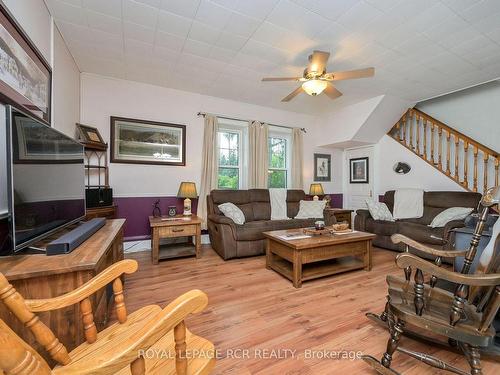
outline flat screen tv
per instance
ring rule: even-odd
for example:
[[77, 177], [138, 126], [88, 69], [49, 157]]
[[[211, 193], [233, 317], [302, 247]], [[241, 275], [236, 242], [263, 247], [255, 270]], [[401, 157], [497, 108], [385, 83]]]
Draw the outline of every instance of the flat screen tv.
[[9, 203], [11, 239], [13, 253], [33, 244], [57, 230], [78, 221], [85, 217], [84, 154], [83, 146], [75, 140], [52, 128], [41, 121], [9, 105], [6, 110], [7, 130], [7, 136]]

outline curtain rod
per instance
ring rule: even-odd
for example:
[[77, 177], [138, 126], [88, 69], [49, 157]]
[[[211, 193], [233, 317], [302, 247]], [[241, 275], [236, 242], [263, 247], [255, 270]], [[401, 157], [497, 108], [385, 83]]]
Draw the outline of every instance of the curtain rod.
[[[240, 121], [248, 122], [251, 120], [239, 119], [241, 118], [228, 117], [220, 115], [214, 114], [217, 118], [221, 118], [222, 119]], [[294, 127], [286, 126], [282, 125], [278, 125], [269, 123], [265, 123], [268, 124], [270, 126], [289, 129], [294, 129]], [[208, 114], [205, 112], [199, 112], [198, 111], [197, 116], [201, 116], [204, 117]], [[302, 127], [300, 130], [305, 133], [307, 133], [307, 131], [306, 129]]]

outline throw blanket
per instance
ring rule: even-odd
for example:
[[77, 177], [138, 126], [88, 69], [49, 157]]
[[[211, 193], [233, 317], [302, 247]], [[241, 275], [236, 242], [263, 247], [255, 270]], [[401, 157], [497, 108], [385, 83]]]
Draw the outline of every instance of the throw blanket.
[[271, 220], [281, 220], [288, 219], [287, 214], [287, 204], [286, 200], [287, 196], [287, 190], [279, 188], [273, 188], [269, 189], [271, 208]]
[[395, 191], [394, 201], [393, 218], [398, 219], [419, 218], [423, 216], [423, 196], [424, 192], [420, 189], [399, 189]]
[[500, 235], [500, 219], [497, 219], [492, 229], [492, 235], [490, 240], [488, 244], [484, 249], [479, 259], [479, 263], [484, 267], [487, 267], [491, 260], [495, 252], [495, 248], [498, 236]]

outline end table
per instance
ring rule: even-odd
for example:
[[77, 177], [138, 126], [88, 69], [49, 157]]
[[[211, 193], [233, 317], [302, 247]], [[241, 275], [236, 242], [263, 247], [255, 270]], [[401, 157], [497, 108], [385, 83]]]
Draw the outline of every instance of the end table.
[[354, 212], [355, 211], [350, 209], [330, 208], [326, 208], [324, 213], [325, 217], [325, 225], [329, 225], [333, 224], [332, 216], [336, 217], [336, 222], [342, 222], [344, 221], [348, 223], [350, 228], [352, 229], [352, 212]]
[[[201, 219], [195, 215], [188, 216], [180, 215], [173, 217], [165, 217], [167, 216], [157, 217], [149, 216], [149, 220], [151, 231], [152, 263], [157, 265], [160, 259], [168, 259], [180, 257], [194, 256], [199, 259], [201, 246]], [[161, 244], [161, 239], [171, 239], [168, 244]], [[187, 237], [186, 241], [180, 241], [183, 237]]]

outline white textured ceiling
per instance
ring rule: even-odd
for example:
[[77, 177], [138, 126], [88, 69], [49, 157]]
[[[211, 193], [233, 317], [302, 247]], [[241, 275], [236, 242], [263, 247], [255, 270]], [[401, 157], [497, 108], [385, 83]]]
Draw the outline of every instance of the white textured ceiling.
[[[45, 0], [63, 36], [81, 71], [138, 81], [246, 102], [306, 113], [313, 113], [382, 94], [389, 94], [413, 102], [500, 77], [500, 0], [208, 0]], [[281, 99], [298, 86], [296, 82], [259, 82], [263, 76], [278, 76], [301, 75], [310, 53], [315, 49], [331, 51], [328, 71], [352, 69], [373, 66], [377, 69], [374, 78], [338, 82], [336, 86], [345, 95], [333, 102], [324, 96], [316, 97], [301, 95], [289, 103], [280, 103]]]

